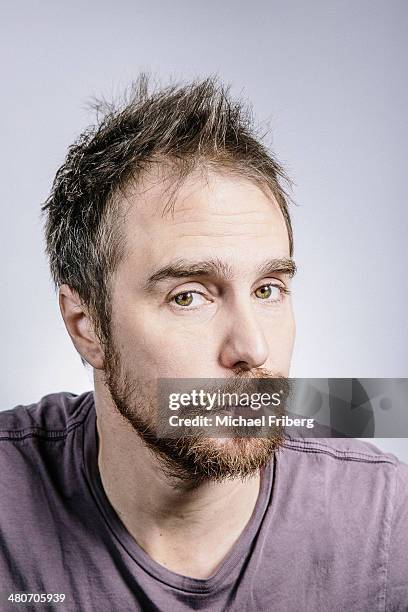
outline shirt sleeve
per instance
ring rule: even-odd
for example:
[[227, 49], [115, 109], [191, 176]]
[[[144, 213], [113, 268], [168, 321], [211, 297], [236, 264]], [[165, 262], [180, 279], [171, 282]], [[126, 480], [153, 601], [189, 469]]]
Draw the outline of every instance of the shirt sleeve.
[[396, 485], [394, 499], [394, 505], [391, 525], [388, 566], [386, 596], [386, 603], [385, 608], [386, 612], [407, 612], [408, 608], [408, 467], [405, 463], [399, 462], [396, 468]]

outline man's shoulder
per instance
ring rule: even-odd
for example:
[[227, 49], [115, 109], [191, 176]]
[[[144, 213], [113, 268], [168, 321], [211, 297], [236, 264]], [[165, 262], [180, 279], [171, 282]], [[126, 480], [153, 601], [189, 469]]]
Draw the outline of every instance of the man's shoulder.
[[373, 443], [363, 440], [355, 438], [313, 438], [299, 437], [287, 435], [285, 436], [282, 448], [310, 456], [320, 456], [323, 460], [324, 456], [339, 463], [345, 462], [353, 464], [371, 464], [380, 463], [396, 465], [401, 463], [398, 458], [391, 453], [383, 451]]
[[47, 394], [37, 402], [27, 405], [19, 405], [12, 409], [0, 412], [0, 489], [8, 492], [3, 498], [0, 510], [1, 528], [3, 524], [12, 521], [15, 508], [19, 506], [22, 514], [29, 520], [30, 513], [40, 513], [45, 501], [42, 496], [45, 490], [50, 497], [51, 490], [56, 488], [63, 491], [75, 481], [71, 476], [72, 471], [82, 464], [83, 450], [83, 434], [86, 421], [93, 406], [93, 391], [77, 395], [65, 392]]
[[290, 473], [296, 473], [297, 479], [305, 495], [320, 497], [323, 491], [330, 491], [331, 499], [338, 498], [349, 504], [355, 499], [389, 507], [387, 511], [391, 515], [394, 507], [400, 504], [403, 498], [408, 504], [408, 465], [391, 453], [382, 451], [373, 443], [353, 438], [309, 438], [286, 436], [280, 450], [281, 470]]
[[68, 392], [51, 393], [44, 396], [37, 402], [26, 405], [18, 405], [11, 409], [0, 412], [0, 447], [2, 442], [10, 441], [14, 442], [31, 438], [59, 439], [66, 436], [71, 430], [79, 426], [85, 420], [88, 409], [93, 404], [93, 391], [88, 391], [78, 395]]
[[[279, 514], [297, 537], [297, 546], [300, 541], [319, 562], [322, 568], [327, 567], [327, 583], [330, 588], [330, 572], [337, 577], [340, 583], [355, 585], [355, 576], [359, 576], [361, 598], [368, 595], [368, 584], [374, 593], [377, 589], [386, 600], [384, 610], [405, 610], [408, 600], [408, 572], [406, 560], [406, 551], [408, 547], [408, 466], [392, 454], [381, 450], [373, 443], [351, 438], [307, 438], [288, 436], [277, 453], [275, 489], [282, 508]], [[276, 536], [276, 527], [271, 532], [271, 543]], [[311, 556], [305, 555], [308, 565], [312, 565]]]
[[[84, 472], [85, 433], [89, 417], [93, 416], [93, 393], [89, 392], [78, 395], [66, 392], [48, 394], [37, 402], [0, 412], [0, 488], [2, 495], [0, 506], [0, 590], [15, 584], [22, 590], [31, 590], [37, 583], [37, 591], [53, 574], [53, 567], [61, 575], [60, 561], [72, 546], [75, 536], [78, 547], [82, 539], [86, 541], [87, 531], [79, 526], [90, 516]], [[77, 520], [82, 512], [85, 519]]]

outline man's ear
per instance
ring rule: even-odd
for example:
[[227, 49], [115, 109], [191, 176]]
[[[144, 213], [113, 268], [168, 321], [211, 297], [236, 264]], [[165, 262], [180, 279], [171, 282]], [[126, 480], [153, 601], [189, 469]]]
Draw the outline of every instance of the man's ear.
[[94, 330], [94, 327], [87, 310], [76, 291], [72, 290], [68, 285], [64, 284], [59, 287], [59, 304], [61, 313], [67, 330], [76, 349], [83, 358], [95, 369], [104, 369], [104, 354], [99, 340]]

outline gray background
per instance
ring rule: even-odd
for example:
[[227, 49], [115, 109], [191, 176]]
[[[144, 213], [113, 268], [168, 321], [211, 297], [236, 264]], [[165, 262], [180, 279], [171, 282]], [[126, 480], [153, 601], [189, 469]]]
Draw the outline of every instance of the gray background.
[[[294, 196], [295, 256], [300, 269], [294, 287], [298, 333], [291, 376], [305, 377], [407, 377], [406, 270], [407, 205], [405, 181], [407, 129], [407, 36], [408, 4], [406, 0], [232, 1], [70, 1], [18, 1], [3, 3], [1, 23], [2, 91], [1, 201], [3, 221], [1, 225], [2, 297], [0, 304], [2, 339], [0, 409], [35, 401], [48, 392], [63, 390], [78, 392], [91, 387], [91, 379], [72, 346], [62, 322], [43, 253], [42, 222], [39, 214], [40, 204], [46, 197], [56, 170], [62, 162], [68, 145], [93, 118], [85, 105], [91, 95], [117, 95], [143, 68], [165, 77], [185, 78], [216, 73], [233, 85], [233, 91], [252, 99], [256, 116], [271, 123], [274, 149], [295, 181]], [[376, 442], [408, 461], [405, 439]]]

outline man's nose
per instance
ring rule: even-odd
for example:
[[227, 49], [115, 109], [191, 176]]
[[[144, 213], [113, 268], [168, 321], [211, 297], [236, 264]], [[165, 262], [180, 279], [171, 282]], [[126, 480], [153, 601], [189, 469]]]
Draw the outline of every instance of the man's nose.
[[230, 311], [227, 318], [228, 330], [224, 337], [220, 350], [219, 360], [221, 365], [225, 368], [231, 369], [236, 368], [250, 369], [263, 366], [267, 360], [269, 355], [269, 348], [262, 328], [251, 305], [245, 305]]

